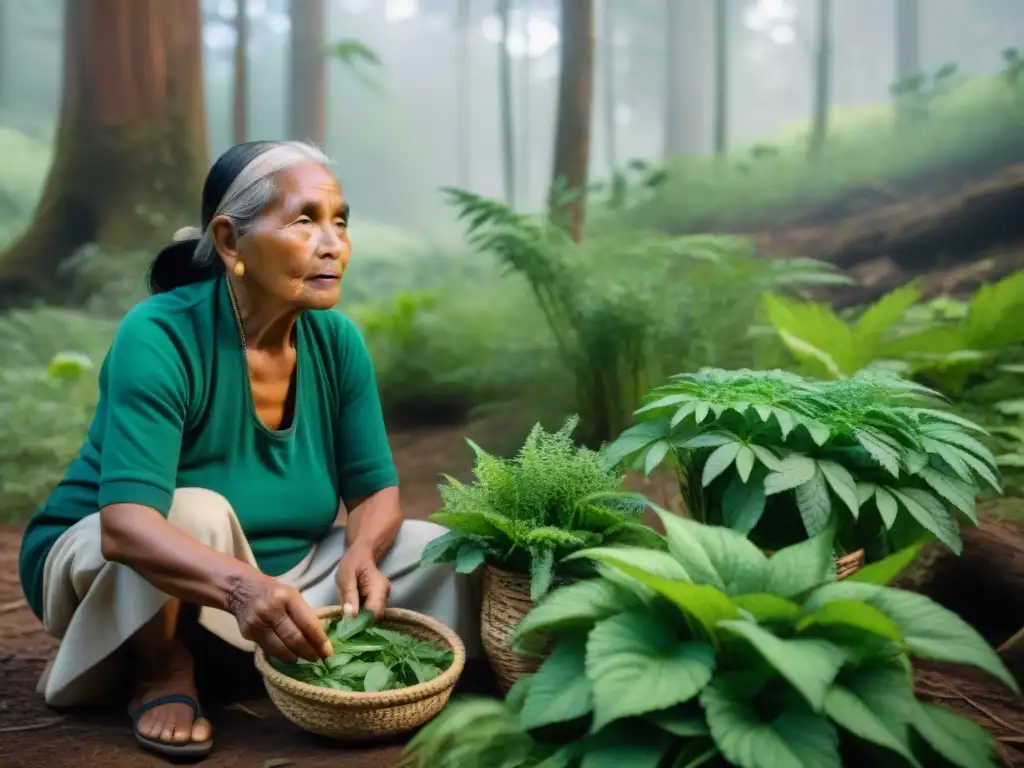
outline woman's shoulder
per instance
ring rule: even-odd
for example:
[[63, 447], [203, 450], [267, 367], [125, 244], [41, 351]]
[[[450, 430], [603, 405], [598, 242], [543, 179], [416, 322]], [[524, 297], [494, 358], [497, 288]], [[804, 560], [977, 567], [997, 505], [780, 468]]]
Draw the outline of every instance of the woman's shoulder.
[[114, 345], [134, 347], [172, 347], [180, 353], [201, 344], [202, 339], [209, 335], [206, 331], [212, 328], [215, 315], [214, 308], [215, 286], [209, 282], [186, 286], [146, 298], [135, 305], [125, 314], [115, 337]]

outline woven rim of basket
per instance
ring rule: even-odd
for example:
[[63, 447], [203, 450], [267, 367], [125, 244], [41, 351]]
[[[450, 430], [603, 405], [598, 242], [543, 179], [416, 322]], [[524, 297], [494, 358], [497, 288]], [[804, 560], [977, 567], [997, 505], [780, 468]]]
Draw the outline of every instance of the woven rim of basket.
[[838, 575], [842, 573], [842, 577], [848, 577], [861, 569], [865, 564], [865, 552], [862, 548], [837, 558], [835, 562]]
[[[263, 650], [257, 646], [254, 656], [256, 667], [266, 681], [283, 690], [300, 698], [320, 703], [331, 704], [350, 709], [378, 709], [391, 706], [409, 704], [431, 698], [453, 687], [463, 670], [466, 658], [464, 644], [455, 632], [437, 620], [416, 612], [402, 609], [388, 608], [381, 621], [422, 627], [434, 633], [453, 653], [452, 664], [434, 680], [401, 689], [368, 693], [343, 691], [303, 683], [276, 670], [267, 660]], [[316, 611], [317, 616], [323, 620], [335, 618], [343, 615], [343, 607], [337, 606]]]

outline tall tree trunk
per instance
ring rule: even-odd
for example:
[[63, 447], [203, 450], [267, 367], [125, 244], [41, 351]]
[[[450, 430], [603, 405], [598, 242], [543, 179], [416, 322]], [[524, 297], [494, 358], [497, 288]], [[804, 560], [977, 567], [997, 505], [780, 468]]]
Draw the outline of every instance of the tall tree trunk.
[[561, 0], [561, 36], [560, 67], [552, 194], [550, 205], [552, 218], [578, 242], [582, 236], [589, 157], [593, 92], [593, 71], [595, 36], [593, 0]]
[[470, 0], [458, 0], [456, 15], [456, 30], [457, 40], [455, 61], [456, 131], [457, 185], [465, 190], [471, 188], [471, 110], [470, 89], [472, 80], [470, 71], [471, 33], [471, 13]]
[[532, 133], [531, 101], [532, 91], [532, 58], [530, 54], [532, 47], [532, 32], [531, 28], [532, 8], [532, 0], [521, 0], [520, 7], [523, 21], [522, 32], [524, 44], [524, 54], [521, 59], [520, 112], [520, 138], [518, 154], [519, 160], [519, 188], [524, 204], [529, 206], [531, 198], [530, 194]]
[[921, 73], [919, 0], [895, 0], [895, 45], [896, 81], [904, 81]]
[[603, 99], [602, 97], [606, 163], [609, 175], [614, 175], [618, 168], [616, 119], [617, 94], [614, 43], [615, 23], [614, 4], [615, 0], [603, 0], [599, 38], [600, 44], [600, 58], [602, 65]]
[[715, 4], [714, 32], [715, 48], [715, 78], [714, 139], [714, 148], [716, 156], [724, 156], [728, 148], [729, 84], [730, 62], [729, 5], [728, 0], [714, 0]]
[[814, 76], [813, 107], [812, 123], [808, 151], [812, 159], [819, 158], [824, 149], [827, 138], [831, 96], [832, 52], [833, 0], [818, 0], [818, 12], [817, 37]]
[[711, 113], [713, 108], [714, 72], [713, 52], [715, 11], [713, 0], [697, 0], [690, 2], [679, 0], [665, 0], [665, 15], [666, 53], [664, 151], [666, 157], [704, 154], [712, 148]]
[[514, 206], [516, 202], [515, 163], [515, 141], [512, 72], [512, 62], [509, 50], [510, 26], [510, 12], [511, 0], [498, 0], [497, 13], [501, 28], [501, 39], [499, 45], [499, 68], [500, 119], [502, 135], [502, 159], [505, 200], [507, 205]]
[[194, 221], [207, 161], [202, 65], [200, 0], [65, 0], [65, 56], [63, 94], [52, 162], [39, 204], [26, 231], [0, 255], [0, 305], [13, 305], [36, 299], [58, 303], [69, 300], [67, 282], [56, 279], [56, 270], [79, 247], [92, 242], [107, 250], [148, 249], [167, 242], [174, 228]]
[[291, 0], [291, 33], [289, 107], [289, 135], [290, 139], [310, 141], [320, 147], [324, 146], [326, 139], [326, 64], [325, 51], [327, 16], [326, 0]]
[[248, 140], [248, 65], [249, 33], [248, 4], [247, 0], [236, 0], [236, 9], [235, 26], [236, 38], [234, 62], [233, 103], [233, 140], [236, 145]]

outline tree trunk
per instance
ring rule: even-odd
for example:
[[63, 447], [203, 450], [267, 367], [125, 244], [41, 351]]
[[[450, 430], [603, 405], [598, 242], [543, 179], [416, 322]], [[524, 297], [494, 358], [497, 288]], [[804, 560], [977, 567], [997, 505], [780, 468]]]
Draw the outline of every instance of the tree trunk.
[[896, 0], [895, 17], [896, 81], [900, 83], [921, 73], [920, 39], [919, 0]]
[[233, 140], [236, 145], [248, 140], [248, 64], [249, 32], [248, 5], [247, 0], [236, 0], [236, 9], [235, 26], [236, 38], [234, 64], [233, 103]]
[[714, 0], [715, 4], [714, 26], [715, 30], [715, 83], [714, 134], [714, 148], [716, 156], [725, 156], [728, 144], [728, 122], [730, 42], [729, 27], [729, 7], [728, 0]]
[[56, 303], [69, 301], [67, 283], [55, 278], [57, 269], [79, 247], [92, 242], [107, 250], [150, 248], [168, 241], [172, 230], [184, 223], [194, 223], [207, 162], [199, 0], [65, 0], [65, 58], [63, 96], [52, 162], [40, 201], [27, 230], [0, 257], [0, 305], [17, 305], [37, 298]]
[[511, 207], [516, 204], [515, 153], [515, 141], [512, 72], [512, 62], [509, 50], [510, 24], [510, 10], [511, 0], [497, 0], [497, 14], [501, 27], [501, 39], [499, 45], [499, 76], [500, 118], [502, 134], [502, 157], [504, 190], [506, 204]]
[[519, 186], [524, 205], [529, 206], [531, 199], [532, 116], [531, 104], [532, 88], [532, 59], [530, 53], [532, 49], [532, 31], [531, 27], [532, 9], [531, 0], [521, 0], [520, 6], [523, 22], [522, 32], [524, 44], [524, 54], [521, 58], [520, 85], [520, 137], [518, 153]]
[[833, 0], [819, 0], [818, 7], [817, 42], [815, 61], [812, 123], [808, 151], [812, 159], [818, 158], [823, 151], [827, 138], [831, 96], [832, 52]]
[[326, 79], [325, 34], [327, 22], [327, 8], [325, 0], [291, 0], [291, 33], [289, 105], [289, 135], [291, 139], [311, 142], [323, 149], [326, 139]]
[[458, 0], [456, 15], [456, 30], [457, 40], [455, 60], [456, 108], [456, 145], [457, 182], [458, 186], [468, 190], [471, 186], [471, 109], [470, 94], [471, 80], [470, 65], [471, 15], [470, 0]]
[[600, 30], [600, 55], [602, 66], [603, 94], [602, 98], [606, 162], [610, 179], [618, 169], [616, 115], [617, 94], [614, 37], [616, 22], [613, 5], [616, 0], [603, 0]]
[[562, 0], [560, 25], [561, 35], [560, 67], [552, 193], [550, 204], [552, 219], [565, 229], [578, 242], [582, 236], [589, 158], [593, 93], [593, 70], [595, 37], [593, 0]]
[[715, 11], [714, 0], [696, 0], [690, 3], [679, 0], [666, 0], [665, 9], [666, 58], [664, 132], [664, 153], [666, 157], [703, 154], [712, 147], [710, 115], [713, 108], [714, 70], [713, 52]]

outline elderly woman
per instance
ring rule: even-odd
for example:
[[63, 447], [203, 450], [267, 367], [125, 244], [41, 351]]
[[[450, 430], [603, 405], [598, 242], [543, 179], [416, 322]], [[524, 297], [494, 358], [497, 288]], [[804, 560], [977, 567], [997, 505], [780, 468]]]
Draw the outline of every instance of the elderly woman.
[[179, 635], [179, 617], [195, 616], [202, 627], [244, 651], [259, 646], [279, 660], [325, 659], [332, 649], [313, 609], [343, 602], [380, 614], [389, 602], [431, 615], [470, 639], [475, 636], [471, 586], [447, 567], [417, 568], [423, 546], [441, 530], [429, 523], [402, 520], [396, 472], [385, 431], [371, 360], [356, 325], [334, 309], [350, 254], [349, 208], [323, 154], [310, 146], [288, 142], [255, 142], [233, 147], [216, 162], [204, 183], [200, 230], [180, 233], [152, 264], [149, 279], [152, 296], [126, 314], [100, 372], [98, 404], [84, 447], [25, 534], [18, 565], [26, 598], [48, 633], [63, 641], [40, 686], [51, 706], [77, 705], [97, 696], [120, 671], [132, 674], [136, 692], [129, 709], [139, 744], [164, 755], [201, 757], [212, 748], [212, 729], [197, 701], [193, 659]]

